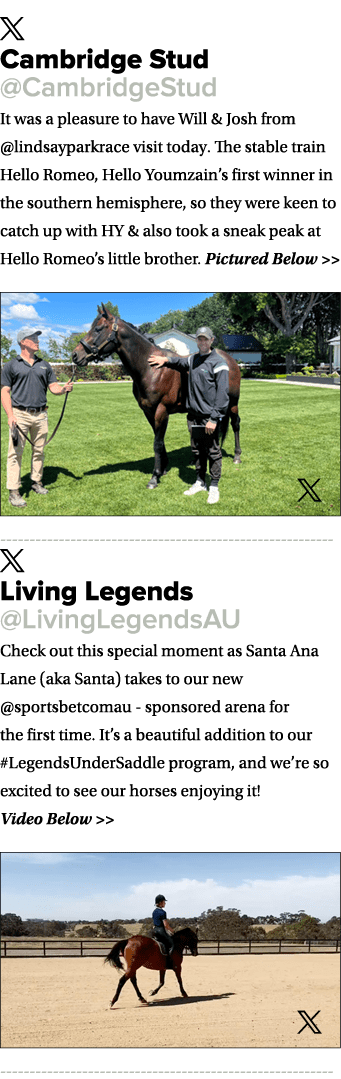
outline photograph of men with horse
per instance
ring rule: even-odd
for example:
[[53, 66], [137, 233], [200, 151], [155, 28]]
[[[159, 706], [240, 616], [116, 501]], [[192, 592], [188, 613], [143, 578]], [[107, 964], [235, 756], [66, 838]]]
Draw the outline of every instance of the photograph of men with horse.
[[[9, 505], [5, 472], [8, 437], [8, 424], [2, 423], [2, 515], [47, 516], [223, 517], [248, 516], [334, 516], [339, 514], [340, 490], [338, 459], [339, 431], [339, 299], [337, 294], [309, 293], [111, 293], [103, 299], [101, 293], [49, 293], [35, 296], [37, 303], [49, 304], [49, 321], [31, 305], [11, 303], [12, 293], [1, 295], [5, 332], [0, 339], [4, 378], [16, 358], [17, 319], [27, 312], [40, 335], [33, 372], [49, 373], [50, 384], [66, 394], [62, 413], [52, 392], [49, 396], [49, 418], [54, 440], [44, 462], [44, 488], [49, 497], [36, 498], [36, 474], [29, 469], [29, 445], [21, 453], [20, 469], [7, 480], [11, 491]], [[45, 401], [16, 401], [13, 388], [3, 386], [3, 401], [11, 422], [11, 404], [41, 409]], [[73, 385], [74, 390], [64, 418], [65, 404]], [[242, 445], [240, 439], [240, 400], [242, 416]]]
[[211, 482], [207, 504], [213, 504], [219, 500], [218, 483], [221, 475], [222, 445], [227, 433], [230, 417], [235, 439], [234, 463], [239, 465], [241, 454], [239, 435], [240, 422], [238, 408], [241, 375], [237, 362], [228, 354], [213, 348], [214, 335], [208, 326], [200, 327], [196, 333], [198, 351], [194, 357], [182, 358], [155, 346], [153, 340], [140, 334], [134, 326], [110, 314], [103, 302], [89, 332], [77, 345], [72, 355], [73, 363], [82, 368], [92, 361], [98, 362], [116, 352], [124, 366], [133, 379], [133, 393], [154, 432], [154, 471], [146, 487], [153, 491], [168, 470], [168, 460], [164, 441], [170, 413], [187, 410], [192, 450], [195, 458], [196, 481], [184, 494], [193, 495], [205, 490], [206, 464], [209, 458]]

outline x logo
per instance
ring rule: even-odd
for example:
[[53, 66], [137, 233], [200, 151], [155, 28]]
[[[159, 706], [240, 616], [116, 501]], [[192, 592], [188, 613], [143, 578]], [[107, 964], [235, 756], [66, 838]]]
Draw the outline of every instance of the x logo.
[[15, 571], [19, 573], [23, 573], [24, 571], [20, 565], [17, 560], [19, 555], [22, 553], [23, 549], [21, 549], [15, 554], [17, 555], [12, 555], [8, 548], [1, 548], [1, 552], [6, 556], [7, 560], [1, 571], [3, 573], [7, 566], [11, 566]]
[[8, 34], [12, 33], [16, 40], [24, 40], [24, 38], [21, 34], [17, 29], [18, 23], [24, 18], [20, 16], [14, 24], [9, 17], [0, 17], [4, 24], [8, 28], [6, 32], [0, 40], [4, 40], [8, 35]]
[[314, 1033], [320, 1034], [321, 1032], [317, 1026], [313, 1021], [319, 1013], [319, 1010], [310, 1018], [305, 1010], [298, 1010], [298, 1012], [305, 1021], [304, 1025], [298, 1033], [299, 1034], [308, 1026]]
[[298, 503], [303, 500], [307, 493], [311, 497], [313, 501], [317, 502], [321, 502], [321, 501], [316, 493], [313, 489], [320, 480], [321, 479], [317, 479], [311, 486], [304, 478], [298, 478], [298, 481], [302, 486], [305, 490], [305, 492], [298, 501]]

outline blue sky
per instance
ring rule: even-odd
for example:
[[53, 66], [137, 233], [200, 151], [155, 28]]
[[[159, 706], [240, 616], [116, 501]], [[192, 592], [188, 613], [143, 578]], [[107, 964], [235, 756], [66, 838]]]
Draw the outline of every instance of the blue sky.
[[156, 892], [162, 891], [167, 897], [168, 916], [194, 916], [214, 906], [235, 907], [252, 916], [271, 913], [277, 916], [284, 911], [294, 912], [301, 909], [324, 920], [339, 912], [339, 858], [337, 854], [286, 853], [234, 854], [170, 853], [93, 853], [2, 854], [2, 911], [19, 914], [22, 918], [35, 917], [88, 920], [99, 918], [140, 918], [151, 913]]
[[42, 332], [41, 344], [46, 348], [50, 335], [58, 340], [72, 332], [79, 332], [88, 329], [97, 313], [97, 303], [109, 300], [118, 306], [121, 317], [138, 325], [146, 321], [154, 321], [161, 315], [171, 310], [185, 310], [201, 302], [213, 293], [113, 293], [103, 289], [97, 293], [84, 292], [80, 293], [37, 293], [33, 292], [17, 293], [2, 293], [1, 299], [2, 315], [2, 332], [16, 343], [16, 334], [23, 324], [41, 328]]

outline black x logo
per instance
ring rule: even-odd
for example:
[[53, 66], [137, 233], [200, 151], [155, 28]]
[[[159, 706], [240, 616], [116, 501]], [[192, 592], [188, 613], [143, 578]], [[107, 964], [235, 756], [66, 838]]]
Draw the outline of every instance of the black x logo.
[[304, 478], [298, 478], [298, 482], [305, 488], [305, 492], [298, 501], [298, 503], [303, 500], [307, 493], [311, 497], [313, 501], [317, 502], [321, 502], [321, 501], [316, 493], [313, 489], [320, 480], [321, 479], [317, 479], [311, 486]]
[[298, 1010], [298, 1012], [305, 1021], [304, 1026], [299, 1030], [298, 1034], [302, 1033], [302, 1032], [307, 1026], [316, 1034], [320, 1034], [321, 1032], [317, 1026], [313, 1021], [319, 1013], [319, 1010], [310, 1018], [305, 1010]]
[[24, 571], [20, 565], [17, 560], [19, 555], [22, 553], [23, 549], [21, 549], [15, 554], [17, 555], [12, 555], [8, 548], [1, 548], [1, 552], [6, 556], [7, 560], [1, 571], [2, 573], [8, 566], [12, 566], [15, 571], [19, 573], [23, 573]]
[[6, 32], [0, 40], [4, 40], [8, 35], [8, 34], [12, 33], [16, 40], [24, 40], [24, 38], [21, 34], [17, 29], [18, 23], [24, 18], [20, 16], [14, 24], [9, 17], [0, 17], [3, 22], [7, 28]]

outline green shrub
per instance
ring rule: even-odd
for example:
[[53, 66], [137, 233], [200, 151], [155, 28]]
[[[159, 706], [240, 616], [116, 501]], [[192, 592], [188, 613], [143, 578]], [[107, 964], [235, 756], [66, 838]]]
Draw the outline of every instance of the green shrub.
[[64, 382], [68, 380], [73, 373], [75, 382], [103, 382], [129, 379], [130, 378], [119, 363], [114, 363], [106, 365], [91, 365], [82, 368], [74, 367], [70, 363], [57, 366], [51, 364], [58, 382]]

